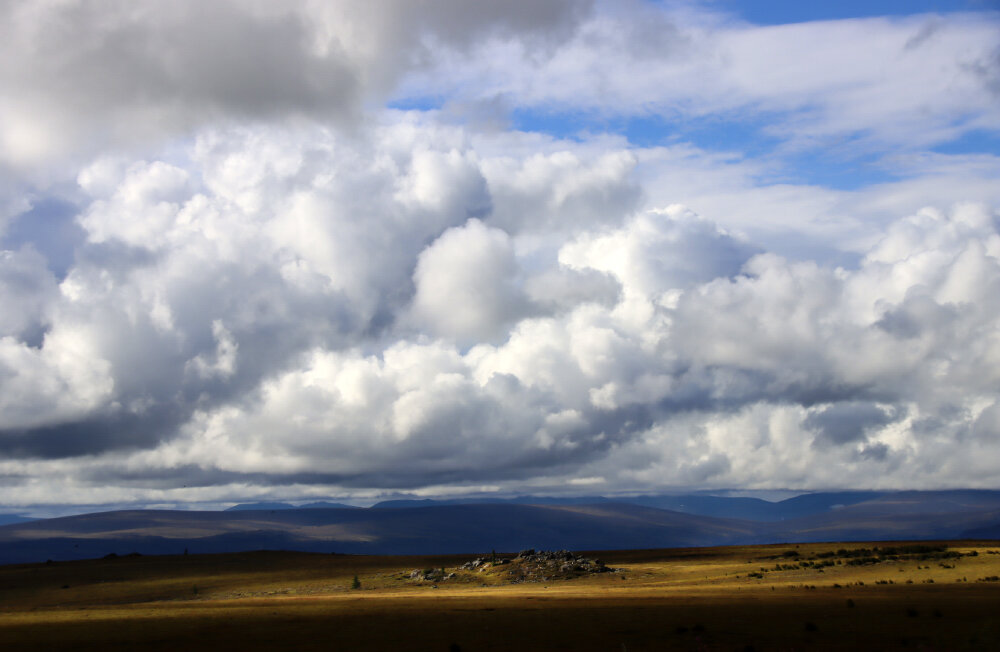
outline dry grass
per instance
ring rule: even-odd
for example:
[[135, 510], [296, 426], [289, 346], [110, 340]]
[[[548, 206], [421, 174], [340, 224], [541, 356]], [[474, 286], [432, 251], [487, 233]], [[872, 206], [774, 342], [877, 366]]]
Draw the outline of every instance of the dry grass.
[[[1000, 582], [976, 582], [1000, 574], [999, 542], [951, 542], [946, 553], [896, 555], [898, 559], [850, 566], [858, 556], [838, 555], [837, 549], [871, 548], [873, 544], [821, 544], [591, 553], [623, 571], [547, 583], [503, 584], [502, 567], [461, 573], [456, 579], [434, 584], [408, 579], [411, 569], [454, 568], [473, 557], [372, 557], [277, 553], [132, 558], [0, 567], [0, 645], [3, 649], [156, 650], [188, 649], [411, 650], [626, 650], [702, 649], [711, 650], [901, 649], [952, 650], [1000, 649]], [[354, 575], [360, 579], [362, 589], [350, 589]]]

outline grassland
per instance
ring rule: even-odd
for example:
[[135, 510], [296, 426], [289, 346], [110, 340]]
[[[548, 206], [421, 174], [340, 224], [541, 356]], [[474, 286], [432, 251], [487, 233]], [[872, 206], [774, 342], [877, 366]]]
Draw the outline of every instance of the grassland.
[[815, 544], [590, 553], [619, 571], [572, 578], [512, 584], [507, 581], [507, 566], [456, 572], [455, 578], [434, 582], [410, 579], [412, 569], [445, 568], [449, 573], [475, 556], [423, 557], [373, 557], [266, 552], [220, 555], [136, 557], [0, 567], [0, 649], [148, 650], [253, 649], [334, 650], [601, 650], [605, 651], [678, 650], [985, 650], [1000, 649], [1000, 541], [943, 543]]

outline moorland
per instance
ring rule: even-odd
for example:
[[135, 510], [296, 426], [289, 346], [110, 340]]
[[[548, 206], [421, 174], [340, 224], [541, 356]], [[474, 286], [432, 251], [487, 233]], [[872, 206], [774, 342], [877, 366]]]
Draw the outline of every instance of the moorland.
[[100, 559], [0, 566], [0, 645], [3, 649], [146, 650], [292, 649], [299, 650], [562, 650], [626, 652], [645, 650], [1000, 650], [1000, 541], [936, 541], [932, 542], [816, 543], [591, 552], [581, 554], [611, 570], [590, 573], [575, 564], [525, 566], [527, 557], [484, 551], [476, 565], [473, 556], [380, 556], [257, 551], [244, 553], [110, 556]]

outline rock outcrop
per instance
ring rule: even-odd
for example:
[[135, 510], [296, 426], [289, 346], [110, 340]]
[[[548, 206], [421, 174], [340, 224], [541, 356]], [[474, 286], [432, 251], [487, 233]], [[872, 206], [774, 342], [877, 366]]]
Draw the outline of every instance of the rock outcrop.
[[460, 570], [498, 575], [510, 583], [541, 582], [563, 579], [570, 579], [591, 574], [612, 572], [616, 570], [606, 566], [601, 560], [583, 557], [566, 550], [554, 551], [538, 551], [531, 549], [522, 551], [512, 558], [494, 556], [478, 558], [460, 566]]
[[553, 551], [538, 551], [532, 549], [522, 551], [513, 557], [494, 554], [474, 559], [457, 567], [453, 573], [442, 568], [430, 569], [415, 569], [407, 576], [412, 581], [437, 583], [452, 580], [468, 582], [507, 583], [545, 582], [572, 579], [589, 575], [619, 571], [607, 566], [601, 560], [584, 557], [565, 550]]

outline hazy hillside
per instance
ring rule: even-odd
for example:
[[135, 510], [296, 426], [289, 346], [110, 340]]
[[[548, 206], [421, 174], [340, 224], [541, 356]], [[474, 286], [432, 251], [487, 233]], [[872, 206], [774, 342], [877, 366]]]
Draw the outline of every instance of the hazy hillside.
[[942, 491], [938, 492], [897, 492], [884, 494], [876, 498], [830, 511], [813, 514], [779, 524], [768, 530], [770, 537], [800, 541], [858, 540], [883, 539], [958, 538], [973, 536], [972, 532], [1000, 522], [1000, 491]]
[[829, 511], [833, 509], [881, 497], [886, 492], [825, 492], [798, 496], [778, 502], [773, 502], [751, 497], [728, 497], [697, 494], [673, 495], [644, 495], [609, 498], [602, 496], [590, 496], [563, 498], [524, 496], [503, 499], [489, 498], [436, 500], [432, 499], [399, 499], [383, 501], [372, 506], [374, 508], [406, 508], [466, 504], [521, 504], [544, 505], [574, 505], [612, 503], [625, 503], [705, 516], [760, 521], [781, 521]]
[[752, 524], [734, 520], [722, 520], [624, 504], [588, 506], [462, 505], [401, 509], [302, 509], [219, 512], [123, 511], [50, 519], [29, 524], [0, 527], [0, 560], [9, 563], [50, 559], [69, 559], [138, 552], [144, 554], [195, 552], [201, 553], [270, 548], [322, 552], [385, 554], [471, 553], [493, 550], [516, 550], [529, 547], [592, 549], [638, 548], [712, 545], [716, 543], [750, 541], [755, 535]]
[[0, 526], [4, 525], [30, 522], [37, 519], [25, 517], [19, 515], [9, 514], [0, 514]]
[[278, 502], [264, 502], [241, 504], [237, 504], [223, 511], [256, 511], [277, 510], [300, 509], [357, 509], [356, 507], [340, 503], [329, 502], [321, 501], [296, 506], [290, 503]]
[[[714, 517], [619, 502], [549, 505], [508, 503], [430, 504], [372, 508], [283, 508], [213, 512], [161, 511], [118, 511], [57, 518], [0, 526], [0, 563], [87, 558], [134, 553], [149, 554], [206, 553], [268, 549], [365, 554], [439, 554], [514, 551], [525, 548], [628, 549], [780, 542], [940, 539], [995, 536], [1000, 530], [1000, 492], [977, 491], [873, 493], [871, 499], [845, 504], [866, 494], [827, 494], [773, 504], [785, 513], [808, 512], [805, 516], [780, 520], [758, 520]], [[720, 511], [759, 507], [754, 499], [717, 499], [682, 505]]]

